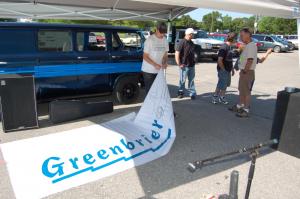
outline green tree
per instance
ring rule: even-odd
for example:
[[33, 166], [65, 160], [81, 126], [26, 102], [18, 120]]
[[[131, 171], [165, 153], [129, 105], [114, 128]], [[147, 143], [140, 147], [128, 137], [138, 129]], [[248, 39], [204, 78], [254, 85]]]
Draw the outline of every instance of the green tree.
[[223, 29], [225, 30], [229, 30], [230, 32], [233, 28], [232, 17], [228, 16], [227, 14], [226, 16], [222, 17]]
[[103, 20], [72, 20], [54, 19], [41, 19], [37, 21], [39, 22], [48, 23], [56, 23], [75, 24], [96, 24], [107, 25], [126, 26], [140, 28], [144, 28], [148, 27], [150, 28], [155, 26], [155, 22], [153, 21], [142, 21], [124, 20], [113, 21]]
[[286, 19], [271, 17], [263, 17], [259, 20], [258, 25], [258, 30], [260, 33], [273, 34], [296, 34], [297, 30], [297, 28], [296, 19]]
[[203, 25], [203, 29], [207, 31], [214, 32], [218, 29], [221, 30], [223, 29], [222, 15], [221, 13], [217, 11], [214, 11], [210, 13], [203, 16], [202, 21]]
[[0, 22], [16, 22], [17, 20], [16, 19], [4, 18], [0, 18]]
[[253, 30], [254, 30], [255, 17], [253, 16], [254, 17], [246, 18], [247, 17], [241, 18], [237, 18], [233, 19], [232, 23], [232, 27], [231, 31], [236, 32], [238, 33], [242, 28], [247, 27]]
[[173, 25], [178, 26], [186, 27], [201, 28], [198, 26], [202, 26], [200, 25], [202, 24], [197, 21], [193, 19], [188, 15], [183, 15], [183, 16], [178, 18], [173, 21]]

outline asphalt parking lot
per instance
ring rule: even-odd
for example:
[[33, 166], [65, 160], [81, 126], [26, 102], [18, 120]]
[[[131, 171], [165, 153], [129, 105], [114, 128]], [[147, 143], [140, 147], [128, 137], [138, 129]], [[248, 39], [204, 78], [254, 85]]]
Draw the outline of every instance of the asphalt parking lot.
[[[239, 191], [239, 198], [243, 198], [245, 192], [250, 158], [246, 155], [237, 155], [208, 166], [194, 173], [186, 171], [187, 163], [195, 160], [207, 158], [222, 153], [268, 140], [270, 135], [277, 92], [287, 86], [292, 86], [300, 88], [300, 68], [298, 64], [298, 51], [288, 53], [272, 54], [266, 62], [257, 66], [251, 109], [251, 117], [247, 119], [240, 119], [227, 110], [228, 106], [210, 104], [211, 94], [215, 88], [217, 79], [216, 70], [216, 63], [206, 59], [196, 65], [196, 79], [197, 99], [192, 101], [187, 97], [180, 100], [176, 98], [178, 79], [178, 67], [174, 65], [174, 60], [170, 56], [170, 65], [167, 71], [167, 80], [172, 98], [174, 110], [179, 115], [175, 119], [177, 135], [175, 142], [169, 154], [159, 159], [146, 164], [103, 179], [52, 195], [46, 198], [77, 199], [87, 198], [136, 199], [148, 198], [165, 199], [198, 199], [211, 194], [215, 195], [228, 193], [230, 171], [235, 170], [239, 171], [240, 176]], [[262, 151], [257, 161], [256, 170], [250, 195], [251, 199], [268, 199], [299, 198], [300, 192], [300, 160], [283, 153], [267, 149]], [[90, 125], [96, 123], [101, 123], [134, 111], [138, 111], [141, 103], [129, 105], [117, 105], [113, 113], [88, 118], [53, 126], [42, 113], [40, 119], [41, 128], [37, 129], [10, 133], [0, 132], [1, 143], [55, 133]], [[10, 199], [15, 197], [12, 189], [4, 162], [0, 163], [0, 199]], [[228, 98], [231, 105], [235, 103], [238, 96], [237, 88], [238, 74], [233, 77], [231, 86], [228, 90]], [[42, 110], [47, 105], [39, 106]]]

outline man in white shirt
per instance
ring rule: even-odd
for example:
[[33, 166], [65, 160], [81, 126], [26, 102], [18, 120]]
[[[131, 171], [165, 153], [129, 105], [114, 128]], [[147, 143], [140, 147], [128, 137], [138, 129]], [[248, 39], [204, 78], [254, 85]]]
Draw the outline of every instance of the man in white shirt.
[[231, 110], [237, 112], [236, 116], [246, 118], [244, 117], [249, 117], [249, 110], [250, 106], [251, 94], [252, 89], [255, 78], [255, 70], [257, 62], [257, 48], [256, 44], [252, 41], [251, 37], [252, 35], [251, 31], [247, 28], [245, 28], [240, 31], [240, 36], [242, 41], [245, 45], [245, 48], [244, 48], [240, 57], [238, 65], [240, 70], [240, 75], [238, 88], [239, 90], [239, 103], [230, 109]]
[[167, 32], [167, 27], [165, 23], [161, 22], [157, 24], [155, 33], [148, 37], [144, 44], [144, 52], [143, 57], [142, 70], [145, 86], [146, 95], [148, 93], [160, 69], [163, 68], [165, 69], [167, 66], [168, 57], [169, 45], [165, 35]]

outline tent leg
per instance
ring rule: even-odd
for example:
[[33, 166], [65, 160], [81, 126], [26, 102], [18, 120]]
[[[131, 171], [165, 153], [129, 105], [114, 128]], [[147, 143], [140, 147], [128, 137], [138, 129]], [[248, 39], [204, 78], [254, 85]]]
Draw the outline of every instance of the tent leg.
[[[300, 18], [297, 18], [297, 27], [298, 41], [298, 47], [300, 43]], [[300, 49], [298, 49], [298, 57], [299, 55], [298, 59], [299, 65], [299, 70], [300, 68]]]
[[[171, 13], [170, 11], [169, 18], [167, 24], [167, 40], [169, 44], [169, 40], [171, 29]], [[164, 71], [164, 75], [166, 78], [166, 68]]]

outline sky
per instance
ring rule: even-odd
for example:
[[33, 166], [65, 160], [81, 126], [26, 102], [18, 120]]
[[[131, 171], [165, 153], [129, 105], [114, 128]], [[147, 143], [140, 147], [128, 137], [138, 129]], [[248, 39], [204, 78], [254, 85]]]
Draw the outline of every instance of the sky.
[[[208, 9], [204, 9], [200, 8], [202, 9], [197, 9], [191, 12], [187, 13], [189, 15], [194, 19], [198, 21], [201, 21], [203, 16], [215, 10]], [[219, 11], [224, 17], [226, 14], [234, 18], [244, 17], [248, 17], [252, 16], [252, 15], [241, 13], [231, 12], [223, 11]]]

